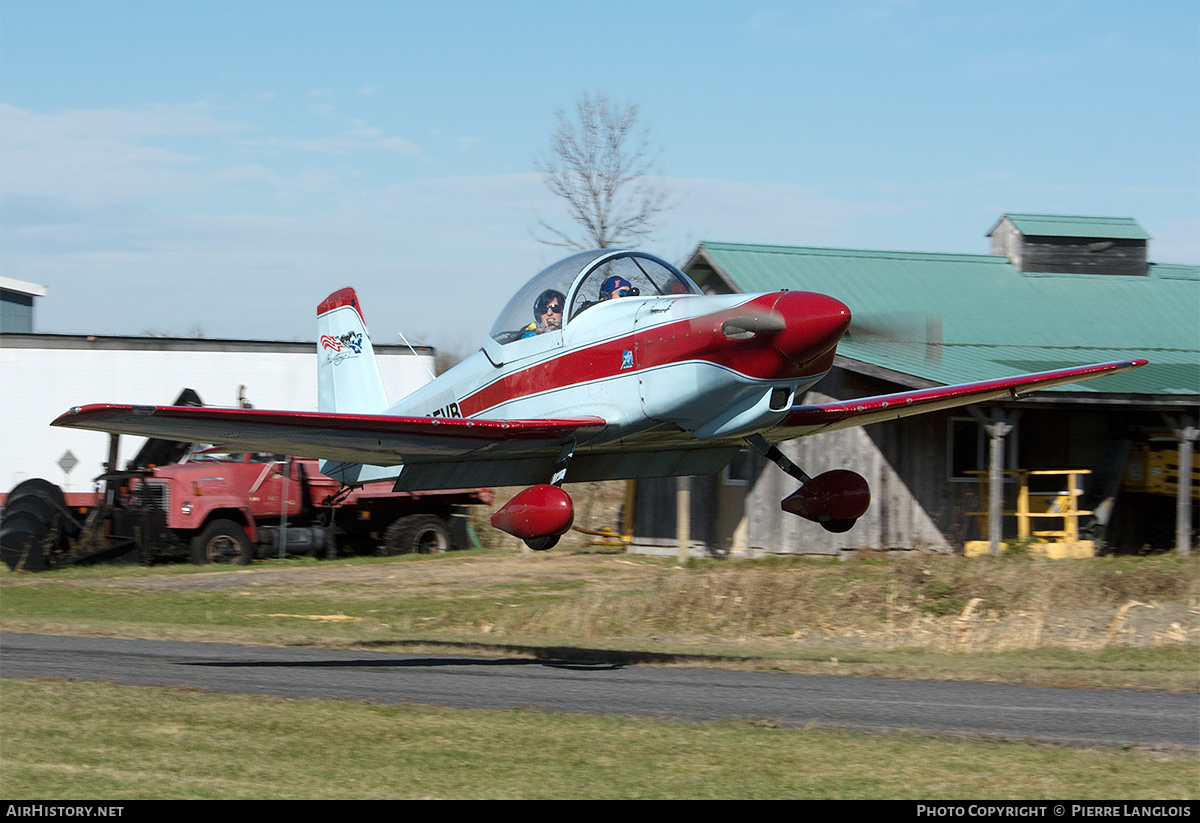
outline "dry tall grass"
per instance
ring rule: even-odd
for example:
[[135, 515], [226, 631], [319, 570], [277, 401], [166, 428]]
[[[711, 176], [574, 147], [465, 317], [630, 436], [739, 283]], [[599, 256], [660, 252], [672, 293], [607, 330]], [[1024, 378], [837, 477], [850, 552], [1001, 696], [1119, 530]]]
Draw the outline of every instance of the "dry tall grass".
[[1148, 647], [1182, 643], [1200, 644], [1200, 575], [1197, 563], [1170, 559], [1052, 561], [1030, 558], [915, 557], [839, 562], [807, 559], [693, 562], [685, 568], [647, 565], [636, 582], [606, 585], [599, 581], [570, 596], [515, 613], [490, 627], [490, 633], [594, 639], [635, 635], [653, 635], [830, 642], [867, 648], [921, 648], [940, 651], [1000, 651], [1050, 646], [1085, 650], [1116, 646]]

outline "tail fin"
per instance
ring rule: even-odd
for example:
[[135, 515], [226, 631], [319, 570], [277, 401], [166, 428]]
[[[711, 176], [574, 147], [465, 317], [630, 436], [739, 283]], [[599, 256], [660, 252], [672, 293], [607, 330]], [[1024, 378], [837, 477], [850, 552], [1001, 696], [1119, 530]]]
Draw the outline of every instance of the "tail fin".
[[318, 411], [375, 414], [384, 412], [389, 404], [357, 296], [353, 288], [344, 288], [332, 294], [319, 305], [317, 311], [318, 343]]

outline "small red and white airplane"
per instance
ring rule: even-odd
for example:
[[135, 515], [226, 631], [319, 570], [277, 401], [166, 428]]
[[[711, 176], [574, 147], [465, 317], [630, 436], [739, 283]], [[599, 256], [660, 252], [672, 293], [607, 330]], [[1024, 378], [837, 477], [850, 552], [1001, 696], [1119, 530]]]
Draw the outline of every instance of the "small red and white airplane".
[[681, 270], [649, 254], [623, 249], [579, 253], [547, 268], [527, 283], [505, 307], [481, 350], [393, 406], [386, 397], [356, 293], [347, 287], [318, 305], [318, 412], [101, 404], [73, 407], [51, 425], [212, 444], [228, 452], [274, 452], [323, 459], [322, 472], [350, 486], [394, 477], [396, 490], [423, 490], [477, 486], [529, 486], [493, 515], [492, 524], [539, 550], [552, 547], [573, 523], [573, 505], [562, 482], [709, 474], [721, 470], [747, 442], [802, 484], [781, 507], [836, 532], [848, 530], [870, 505], [867, 481], [852, 471], [834, 470], [811, 479], [774, 446], [779, 441], [1020, 394], [1138, 368], [1146, 360], [1128, 360], [817, 405], [795, 403], [832, 368], [837, 344], [850, 325], [851, 311], [839, 300], [820, 294], [789, 290], [760, 294], [705, 295]]

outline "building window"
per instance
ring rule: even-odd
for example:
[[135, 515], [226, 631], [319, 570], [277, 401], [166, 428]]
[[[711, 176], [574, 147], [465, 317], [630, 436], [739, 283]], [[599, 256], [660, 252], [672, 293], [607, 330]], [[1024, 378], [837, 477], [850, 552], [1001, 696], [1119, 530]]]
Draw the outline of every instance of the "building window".
[[725, 485], [738, 485], [742, 486], [749, 485], [754, 477], [756, 470], [755, 452], [748, 448], [742, 448], [722, 472], [722, 480]]

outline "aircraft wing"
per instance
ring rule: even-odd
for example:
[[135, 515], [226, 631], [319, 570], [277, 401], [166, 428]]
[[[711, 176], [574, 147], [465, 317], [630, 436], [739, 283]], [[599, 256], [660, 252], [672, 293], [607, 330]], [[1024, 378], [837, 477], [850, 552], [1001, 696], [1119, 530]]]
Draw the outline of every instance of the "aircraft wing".
[[794, 406], [779, 425], [768, 432], [771, 438], [782, 440], [957, 407], [1002, 398], [1016, 399], [1023, 394], [1106, 375], [1122, 373], [1145, 365], [1149, 361], [1138, 359], [1075, 367], [964, 384], [939, 387], [822, 404]]
[[465, 419], [197, 407], [92, 404], [73, 407], [50, 425], [213, 445], [222, 451], [275, 453], [381, 466], [449, 460], [505, 460], [562, 446], [568, 440], [581, 439], [602, 430], [607, 423], [601, 418], [510, 420]]

